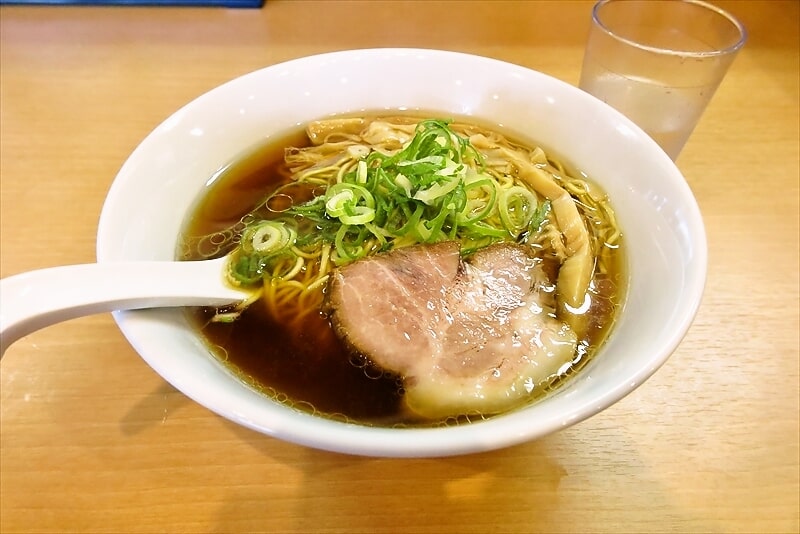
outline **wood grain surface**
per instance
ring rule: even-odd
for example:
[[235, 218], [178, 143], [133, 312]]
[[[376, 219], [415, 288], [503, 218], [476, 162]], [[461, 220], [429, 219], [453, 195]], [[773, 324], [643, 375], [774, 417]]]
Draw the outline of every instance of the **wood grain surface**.
[[[78, 319], [37, 332], [11, 346], [0, 366], [0, 532], [17, 532], [418, 532], [422, 533], [465, 532], [800, 532], [799, 364], [800, 322], [798, 203], [800, 176], [800, 2], [718, 1], [742, 19], [750, 32], [748, 40], [677, 162], [700, 203], [708, 233], [710, 266], [705, 297], [691, 331], [666, 365], [637, 391], [596, 417], [541, 440], [490, 453], [443, 459], [398, 460], [352, 457], [306, 449], [240, 428], [190, 401], [152, 371], [127, 344], [108, 314]], [[97, 220], [108, 188], [127, 155], [160, 122], [185, 103], [226, 80], [277, 62], [325, 51], [386, 46], [440, 48], [490, 56], [539, 70], [577, 84], [592, 3], [581, 1], [391, 1], [267, 1], [263, 9], [2, 6], [0, 16], [0, 276], [37, 268], [93, 261]]]

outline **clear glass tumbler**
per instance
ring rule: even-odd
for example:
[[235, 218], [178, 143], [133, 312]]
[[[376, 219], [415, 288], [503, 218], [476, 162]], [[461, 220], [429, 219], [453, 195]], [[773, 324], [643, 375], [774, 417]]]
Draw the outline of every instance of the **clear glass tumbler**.
[[698, 0], [600, 0], [593, 9], [592, 23], [584, 58], [579, 87], [621, 111], [654, 138], [673, 160], [677, 157], [746, 38], [745, 27], [730, 14], [706, 2]]

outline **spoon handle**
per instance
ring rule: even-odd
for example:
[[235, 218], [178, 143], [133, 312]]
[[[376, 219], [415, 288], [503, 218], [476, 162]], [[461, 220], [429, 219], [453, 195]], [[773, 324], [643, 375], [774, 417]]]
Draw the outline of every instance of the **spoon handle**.
[[243, 300], [247, 297], [247, 292], [227, 286], [223, 279], [224, 257], [216, 260], [177, 262], [109, 262], [56, 267], [23, 273], [0, 280], [0, 357], [13, 342], [41, 328], [77, 317], [115, 310], [181, 306], [219, 306]]

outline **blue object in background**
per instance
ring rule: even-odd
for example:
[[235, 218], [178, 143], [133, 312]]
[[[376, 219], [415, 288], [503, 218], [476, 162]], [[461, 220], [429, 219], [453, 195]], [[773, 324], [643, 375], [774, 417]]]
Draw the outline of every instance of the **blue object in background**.
[[166, 6], [209, 7], [214, 6], [218, 7], [239, 8], [258, 8], [262, 7], [266, 0], [0, 0], [0, 5], [64, 5], [87, 6]]

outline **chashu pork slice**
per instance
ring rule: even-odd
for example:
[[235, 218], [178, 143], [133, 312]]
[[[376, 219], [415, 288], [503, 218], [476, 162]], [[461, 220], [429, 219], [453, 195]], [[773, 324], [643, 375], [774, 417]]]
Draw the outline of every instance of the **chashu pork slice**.
[[538, 263], [521, 247], [511, 244], [493, 245], [479, 251], [465, 261], [461, 259], [457, 241], [403, 248], [356, 262], [336, 270], [329, 285], [328, 306], [335, 329], [344, 340], [379, 366], [402, 377], [407, 405], [413, 411], [425, 417], [438, 418], [474, 413], [491, 414], [506, 410], [525, 401], [534, 389], [554, 375], [574, 358], [577, 342], [575, 332], [553, 315], [554, 296]]

